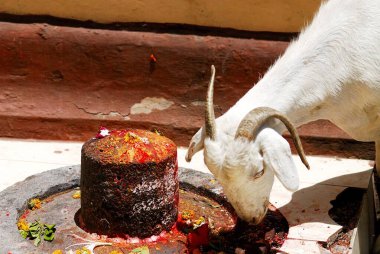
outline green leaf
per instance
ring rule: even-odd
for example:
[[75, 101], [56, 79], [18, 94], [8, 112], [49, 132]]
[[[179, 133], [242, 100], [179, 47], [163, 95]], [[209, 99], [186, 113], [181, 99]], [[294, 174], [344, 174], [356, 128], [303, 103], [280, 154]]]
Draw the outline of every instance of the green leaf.
[[44, 235], [48, 235], [49, 234], [54, 233], [54, 231], [49, 229], [45, 228], [44, 233]]
[[30, 231], [30, 234], [32, 238], [36, 238], [40, 237], [41, 234], [40, 231]]
[[37, 236], [39, 237], [35, 238], [34, 243], [35, 246], [39, 246], [39, 245], [41, 242], [41, 236]]
[[35, 205], [34, 201], [30, 200], [28, 203], [28, 208], [31, 209], [35, 206]]
[[40, 222], [36, 220], [35, 222], [31, 223], [28, 224], [29, 228], [29, 231], [19, 230], [21, 236], [25, 239], [29, 237], [30, 239], [34, 239], [34, 245], [37, 246], [42, 242], [42, 238], [47, 241], [51, 241], [54, 239], [55, 235], [56, 227], [55, 229], [56, 224], [43, 224]]
[[32, 231], [39, 231], [40, 227], [37, 225], [31, 226], [33, 225], [29, 226], [29, 230]]
[[19, 230], [20, 234], [23, 238], [24, 239], [26, 239], [29, 235], [29, 231], [21, 230]]
[[51, 229], [47, 228], [44, 229], [44, 234], [54, 233], [56, 230], [55, 228]]
[[45, 234], [44, 236], [44, 240], [49, 241], [53, 241], [55, 236], [54, 233], [49, 233], [51, 234]]
[[41, 228], [41, 224], [37, 221], [34, 222], [29, 224], [29, 227], [30, 231], [39, 231]]
[[37, 221], [35, 221], [32, 223], [30, 223], [30, 226], [36, 226], [40, 225], [39, 221], [35, 220]]
[[55, 232], [55, 228], [56, 224], [44, 224], [44, 227], [49, 228], [47, 229], [54, 230]]
[[129, 254], [149, 254], [150, 252], [149, 253], [149, 248], [146, 246], [141, 246], [143, 247], [139, 247], [132, 250]]

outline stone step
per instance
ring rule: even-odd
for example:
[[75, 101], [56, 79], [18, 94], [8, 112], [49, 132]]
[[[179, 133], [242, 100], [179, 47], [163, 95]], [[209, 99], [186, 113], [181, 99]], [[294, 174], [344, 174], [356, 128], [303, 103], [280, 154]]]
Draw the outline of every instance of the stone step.
[[[265, 38], [256, 36], [241, 38], [223, 37], [220, 32], [212, 36], [172, 33], [71, 27], [37, 23], [20, 23], [0, 22], [0, 103], [0, 137], [72, 140], [84, 141], [94, 136], [100, 126], [105, 126], [111, 129], [131, 127], [136, 128], [157, 129], [180, 145], [187, 145], [191, 137], [203, 123], [205, 97], [211, 63], [216, 66], [217, 73], [214, 96], [217, 116], [224, 113], [263, 76], [267, 69], [285, 50], [289, 42], [281, 37]], [[345, 133], [327, 121], [318, 121], [300, 128], [306, 151], [311, 154], [326, 154], [373, 159], [373, 143], [362, 143], [351, 140]]]

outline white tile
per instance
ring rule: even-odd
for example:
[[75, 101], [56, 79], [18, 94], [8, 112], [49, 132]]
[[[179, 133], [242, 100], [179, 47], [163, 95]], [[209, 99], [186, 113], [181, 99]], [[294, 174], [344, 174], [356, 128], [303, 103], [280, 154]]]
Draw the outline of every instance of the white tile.
[[49, 141], [24, 140], [10, 139], [0, 139], [0, 159], [5, 160], [15, 161], [34, 162], [42, 162], [64, 164], [80, 164], [80, 154], [82, 142]]
[[277, 207], [287, 220], [290, 228], [288, 237], [301, 240], [326, 241], [331, 236], [341, 229], [342, 227], [332, 220], [328, 214], [328, 212], [332, 207], [330, 201], [336, 199], [334, 198], [347, 187], [318, 184], [313, 185], [301, 183], [300, 189], [293, 193], [288, 191], [277, 182], [271, 193], [270, 202]]
[[287, 239], [281, 247], [280, 250], [286, 253], [297, 254], [324, 254], [331, 253], [324, 249], [325, 248], [320, 247], [318, 243], [314, 241], [310, 241], [291, 239]]
[[10, 186], [19, 181], [23, 180], [27, 177], [44, 171], [70, 165], [80, 164], [80, 153], [82, 142], [49, 141], [9, 139], [2, 138], [0, 141], [0, 191]]
[[17, 182], [22, 181], [29, 176], [46, 171], [52, 169], [58, 168], [67, 165], [61, 164], [48, 163], [34, 162], [14, 161], [4, 160], [0, 160], [0, 175], [1, 173], [0, 182], [0, 191], [1, 191]]
[[346, 186], [362, 188], [367, 188], [373, 167], [370, 166], [370, 161], [368, 160], [349, 159], [332, 157], [312, 156], [307, 156], [311, 169], [307, 170], [302, 164], [299, 158], [295, 158], [293, 157], [296, 163], [298, 170], [301, 182], [312, 184], [318, 183], [331, 185]]
[[203, 151], [204, 150], [200, 151], [194, 155], [190, 163], [186, 162], [185, 158], [187, 151], [187, 147], [178, 147], [178, 152], [177, 156], [178, 160], [178, 165], [181, 167], [187, 168], [199, 171], [206, 173], [210, 173], [210, 172], [207, 167], [204, 163]]

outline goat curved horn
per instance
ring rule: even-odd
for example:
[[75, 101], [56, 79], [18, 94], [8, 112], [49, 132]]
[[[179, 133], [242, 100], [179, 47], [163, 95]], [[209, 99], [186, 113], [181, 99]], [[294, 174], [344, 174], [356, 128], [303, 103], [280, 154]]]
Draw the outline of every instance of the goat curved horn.
[[279, 120], [284, 124], [291, 135], [292, 138], [299, 156], [304, 165], [309, 169], [310, 168], [309, 164], [306, 159], [301, 142], [296, 129], [287, 117], [278, 111], [272, 108], [266, 107], [259, 107], [250, 111], [243, 119], [240, 123], [235, 136], [235, 139], [239, 137], [244, 137], [251, 141], [251, 140], [255, 139], [256, 135], [259, 130], [265, 123], [271, 119], [275, 118]]
[[208, 87], [206, 103], [205, 118], [205, 128], [206, 134], [210, 139], [215, 140], [216, 132], [216, 128], [215, 117], [213, 99], [214, 84], [215, 72], [215, 68], [213, 64], [211, 67], [211, 76], [210, 81]]

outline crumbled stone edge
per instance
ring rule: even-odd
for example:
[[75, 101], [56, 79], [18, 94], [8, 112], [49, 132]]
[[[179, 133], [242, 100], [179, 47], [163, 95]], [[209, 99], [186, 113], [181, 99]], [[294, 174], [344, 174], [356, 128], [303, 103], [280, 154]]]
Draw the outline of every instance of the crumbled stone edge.
[[[23, 253], [28, 250], [27, 254], [41, 254], [37, 247], [34, 247], [31, 241], [24, 240], [18, 232], [16, 224], [19, 218], [26, 209], [28, 201], [32, 198], [38, 198], [42, 199], [60, 192], [78, 187], [80, 182], [80, 165], [74, 165], [50, 170], [30, 176], [23, 181], [17, 183], [0, 192], [0, 253], [10, 253], [14, 254]], [[180, 188], [195, 191], [201, 194], [207, 195], [224, 204], [229, 205], [222, 193], [220, 185], [216, 183], [212, 175], [189, 169], [179, 168], [179, 174]]]

